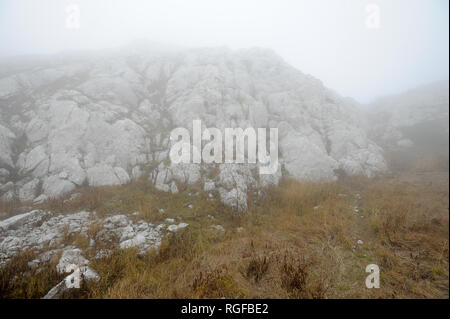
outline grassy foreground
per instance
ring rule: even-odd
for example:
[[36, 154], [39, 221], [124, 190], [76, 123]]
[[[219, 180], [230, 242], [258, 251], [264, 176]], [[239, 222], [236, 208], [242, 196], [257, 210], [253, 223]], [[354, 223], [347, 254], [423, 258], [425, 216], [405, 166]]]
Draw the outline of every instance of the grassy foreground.
[[[89, 238], [80, 236], [64, 240], [85, 250], [85, 256], [91, 260], [91, 265], [101, 276], [101, 282], [84, 285], [68, 297], [109, 298], [388, 298], [449, 298], [449, 250], [448, 173], [432, 177], [424, 173], [372, 179], [354, 178], [331, 183], [300, 183], [285, 179], [278, 188], [264, 190], [263, 200], [256, 200], [254, 191], [250, 195], [251, 206], [247, 212], [236, 213], [199, 191], [199, 184], [183, 189], [176, 195], [161, 193], [144, 181], [118, 187], [88, 188], [81, 190], [81, 197], [69, 202], [62, 199], [45, 203], [40, 207], [59, 213], [75, 212], [84, 209], [103, 215], [139, 212], [135, 218], [158, 223], [167, 218], [178, 218], [189, 224], [188, 228], [166, 236], [159, 251], [141, 255], [134, 249], [114, 249], [111, 256], [94, 260], [95, 253], [88, 248]], [[0, 298], [39, 298], [63, 278], [55, 272], [56, 260], [52, 260], [40, 271], [26, 269], [27, 261], [34, 259], [33, 253], [25, 252], [0, 271]], [[373, 263], [381, 267], [380, 289], [367, 289], [365, 285], [366, 266]], [[100, 225], [94, 225], [88, 236], [94, 236]], [[214, 225], [222, 225], [225, 231], [217, 230]], [[109, 247], [116, 247], [116, 243], [103, 243]]]

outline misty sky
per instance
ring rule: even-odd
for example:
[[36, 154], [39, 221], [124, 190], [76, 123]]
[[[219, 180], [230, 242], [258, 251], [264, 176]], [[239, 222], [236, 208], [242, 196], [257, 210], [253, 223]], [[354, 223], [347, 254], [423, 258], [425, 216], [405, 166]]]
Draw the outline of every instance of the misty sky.
[[[233, 49], [258, 46], [272, 48], [293, 66], [322, 80], [325, 85], [345, 96], [350, 96], [361, 102], [368, 102], [377, 96], [403, 91], [421, 84], [448, 78], [449, 60], [449, 0], [387, 0], [383, 1], [341, 0], [163, 0], [132, 1], [72, 0], [0, 0], [0, 57], [27, 54], [55, 53], [68, 50], [98, 49], [119, 46], [141, 39], [185, 46], [227, 46]], [[66, 10], [69, 4], [77, 4], [80, 11], [79, 27], [67, 26], [68, 14]], [[378, 20], [376, 13], [379, 8]]]

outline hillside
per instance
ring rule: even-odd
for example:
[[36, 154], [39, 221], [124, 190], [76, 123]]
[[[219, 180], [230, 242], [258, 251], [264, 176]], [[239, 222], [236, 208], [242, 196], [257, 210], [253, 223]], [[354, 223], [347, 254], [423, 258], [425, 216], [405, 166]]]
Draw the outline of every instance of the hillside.
[[[144, 176], [160, 189], [175, 192], [186, 183], [207, 182], [220, 191], [222, 201], [238, 210], [247, 208], [247, 191], [253, 187], [277, 184], [281, 176], [290, 176], [300, 181], [335, 180], [337, 171], [352, 175], [372, 176], [386, 169], [381, 149], [368, 139], [355, 103], [339, 96], [323, 86], [320, 81], [291, 67], [272, 51], [261, 49], [252, 49], [233, 51], [224, 48], [180, 49], [139, 46], [87, 54], [77, 53], [17, 61], [5, 61], [0, 80], [0, 195], [2, 199], [40, 202], [63, 195], [81, 186], [121, 185]], [[215, 127], [221, 130], [228, 127], [278, 128], [280, 165], [277, 174], [260, 177], [254, 173], [257, 165], [172, 165], [168, 159], [170, 130], [179, 126], [192, 130], [193, 119], [200, 119], [204, 127]]]

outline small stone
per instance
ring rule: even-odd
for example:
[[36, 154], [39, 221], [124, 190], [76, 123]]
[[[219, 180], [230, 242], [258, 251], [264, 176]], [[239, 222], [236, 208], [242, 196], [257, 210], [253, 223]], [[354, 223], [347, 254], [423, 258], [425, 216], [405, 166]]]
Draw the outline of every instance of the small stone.
[[175, 182], [172, 182], [170, 186], [170, 189], [171, 193], [175, 194], [179, 192]]
[[181, 223], [177, 225], [172, 225], [168, 226], [168, 228], [167, 229], [172, 232], [175, 232], [179, 230], [180, 229], [184, 228], [188, 226], [189, 225], [185, 223]]
[[120, 243], [120, 248], [123, 249], [134, 247], [141, 246], [145, 245], [146, 239], [142, 234], [137, 234], [134, 238], [127, 240], [124, 241]]
[[103, 258], [108, 257], [111, 255], [111, 251], [107, 249], [103, 249], [99, 250], [96, 254], [95, 259], [99, 259]]
[[210, 227], [212, 228], [219, 231], [224, 232], [225, 232], [225, 228], [221, 225], [214, 225]]
[[35, 259], [29, 262], [28, 263], [29, 268], [33, 269], [37, 267], [39, 265], [40, 261], [39, 259]]
[[204, 191], [206, 192], [211, 191], [215, 189], [215, 183], [212, 181], [206, 181], [204, 184]]
[[43, 194], [37, 197], [33, 200], [33, 204], [41, 204], [47, 200], [49, 198], [45, 195]]

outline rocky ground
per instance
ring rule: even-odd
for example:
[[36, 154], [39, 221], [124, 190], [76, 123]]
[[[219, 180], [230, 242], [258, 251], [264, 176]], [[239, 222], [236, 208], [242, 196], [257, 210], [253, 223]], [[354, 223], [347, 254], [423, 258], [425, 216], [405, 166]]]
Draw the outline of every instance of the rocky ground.
[[181, 222], [176, 224], [174, 219], [167, 218], [164, 223], [157, 225], [133, 218], [138, 212], [129, 216], [118, 214], [99, 219], [95, 212], [82, 211], [77, 213], [67, 214], [56, 214], [48, 211], [38, 210], [33, 210], [26, 213], [17, 215], [0, 221], [0, 267], [7, 265], [10, 259], [25, 251], [32, 251], [37, 257], [27, 263], [30, 268], [39, 270], [40, 264], [48, 262], [56, 256], [60, 256], [56, 269], [59, 274], [71, 273], [49, 292], [44, 298], [55, 298], [62, 297], [67, 289], [71, 287], [65, 284], [80, 274], [85, 281], [99, 280], [98, 274], [88, 266], [90, 262], [82, 254], [82, 250], [72, 245], [80, 238], [88, 239], [86, 250], [96, 258], [103, 258], [109, 255], [114, 248], [126, 249], [131, 248], [137, 248], [140, 253], [145, 253], [151, 250], [157, 250], [165, 233], [175, 232], [188, 226], [188, 224]]

